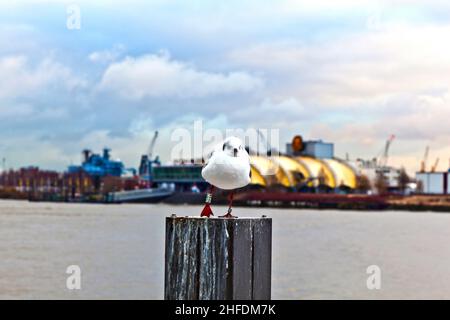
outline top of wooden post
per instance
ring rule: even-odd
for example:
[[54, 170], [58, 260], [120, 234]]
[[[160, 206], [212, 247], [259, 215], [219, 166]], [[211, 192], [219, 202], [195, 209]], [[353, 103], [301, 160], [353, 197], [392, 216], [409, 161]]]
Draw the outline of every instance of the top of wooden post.
[[242, 217], [240, 216], [231, 218], [217, 217], [216, 216], [210, 217], [190, 216], [179, 216], [175, 214], [173, 214], [169, 217], [166, 218], [171, 219], [190, 219], [209, 220], [232, 221], [241, 220], [255, 220], [266, 219], [270, 219], [272, 218], [265, 216], [267, 215], [263, 215], [260, 217]]

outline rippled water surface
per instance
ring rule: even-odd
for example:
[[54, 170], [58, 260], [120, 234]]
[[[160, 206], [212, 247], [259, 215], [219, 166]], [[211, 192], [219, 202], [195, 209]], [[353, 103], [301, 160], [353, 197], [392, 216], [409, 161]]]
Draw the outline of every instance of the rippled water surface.
[[[164, 218], [173, 213], [180, 215], [199, 215], [200, 206], [136, 205], [108, 205], [33, 203], [14, 201], [0, 201], [0, 298], [67, 299], [77, 298], [98, 299], [163, 299], [164, 222]], [[236, 208], [235, 213], [240, 216], [256, 216], [264, 214], [273, 218], [273, 260], [272, 295], [274, 299], [367, 298], [450, 298], [450, 214], [397, 212], [320, 211], [285, 209]], [[82, 268], [82, 290], [70, 291], [66, 288], [66, 267], [75, 264]], [[368, 290], [366, 286], [366, 267], [376, 264], [382, 271], [381, 290]], [[215, 207], [216, 213], [225, 213], [225, 207]]]

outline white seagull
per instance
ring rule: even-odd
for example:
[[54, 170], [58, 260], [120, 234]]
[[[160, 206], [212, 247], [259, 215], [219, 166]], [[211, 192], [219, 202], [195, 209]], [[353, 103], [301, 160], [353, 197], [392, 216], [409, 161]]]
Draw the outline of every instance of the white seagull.
[[214, 149], [201, 172], [202, 176], [211, 186], [206, 198], [205, 205], [201, 214], [202, 218], [204, 216], [208, 217], [213, 214], [210, 205], [212, 198], [212, 192], [215, 187], [231, 191], [229, 195], [229, 206], [227, 214], [221, 217], [231, 218], [232, 205], [233, 199], [234, 189], [241, 188], [249, 184], [251, 180], [251, 175], [250, 158], [241, 141], [239, 138], [233, 136], [226, 139]]

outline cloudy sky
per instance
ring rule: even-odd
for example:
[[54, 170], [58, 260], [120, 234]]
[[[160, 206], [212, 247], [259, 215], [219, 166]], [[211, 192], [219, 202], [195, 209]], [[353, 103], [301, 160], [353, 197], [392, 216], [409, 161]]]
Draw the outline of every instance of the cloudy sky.
[[[5, 157], [9, 168], [35, 164], [43, 168], [61, 169], [80, 160], [80, 149], [87, 148], [97, 150], [107, 146], [113, 148], [113, 155], [125, 161], [127, 166], [137, 166], [141, 152], [145, 152], [154, 129], [161, 132], [155, 151], [167, 160], [172, 144], [170, 136], [175, 127], [191, 128], [194, 120], [201, 119], [208, 128], [279, 128], [282, 142], [289, 141], [294, 134], [301, 134], [307, 139], [321, 139], [335, 142], [337, 156], [370, 158], [379, 154], [387, 137], [392, 134], [397, 135], [391, 150], [390, 164], [403, 165], [411, 171], [417, 169], [427, 144], [431, 147], [430, 158], [440, 157], [441, 169], [447, 168], [450, 155], [450, 5], [448, 1], [379, 1], [347, 0], [341, 1], [307, 0], [193, 1], [53, 1], [32, 0], [0, 4], [0, 157]], [[80, 10], [80, 29], [67, 28], [72, 3]]]

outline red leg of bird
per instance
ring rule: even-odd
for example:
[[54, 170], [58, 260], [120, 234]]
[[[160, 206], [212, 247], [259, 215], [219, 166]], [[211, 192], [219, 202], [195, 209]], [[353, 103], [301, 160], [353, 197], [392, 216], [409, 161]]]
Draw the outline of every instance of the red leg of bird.
[[229, 195], [229, 204], [228, 211], [226, 215], [220, 217], [227, 218], [236, 218], [238, 217], [232, 216], [231, 211], [232, 213], [232, 207], [233, 201], [234, 191], [230, 191], [232, 192]]
[[210, 188], [208, 192], [207, 193], [205, 201], [205, 205], [201, 213], [201, 217], [209, 217], [214, 215], [211, 208], [210, 204], [211, 204], [214, 187], [213, 185], [210, 185]]

